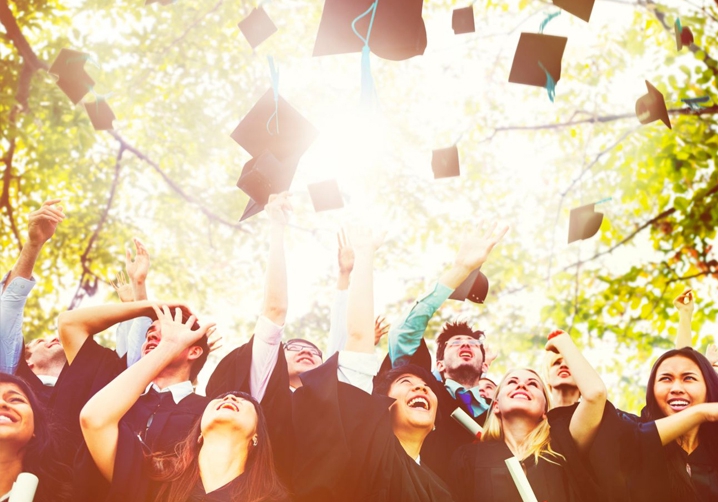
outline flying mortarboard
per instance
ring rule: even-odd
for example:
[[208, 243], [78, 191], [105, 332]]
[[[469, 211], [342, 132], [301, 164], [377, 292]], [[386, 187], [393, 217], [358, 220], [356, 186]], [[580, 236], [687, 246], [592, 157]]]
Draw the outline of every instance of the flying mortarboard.
[[[366, 15], [357, 21], [355, 27], [358, 33], [366, 36], [371, 22], [371, 30], [369, 44], [372, 53], [384, 59], [399, 61], [423, 54], [427, 43], [425, 26], [422, 16], [423, 0], [379, 0], [376, 5], [376, 11], [371, 15]], [[374, 2], [370, 0], [325, 0], [325, 3], [312, 56], [318, 56], [361, 52], [365, 42], [355, 34], [352, 25], [353, 21], [372, 8]]]
[[[286, 101], [280, 95], [275, 108], [274, 93], [273, 89], [269, 89], [260, 99], [242, 120], [230, 136], [253, 157], [258, 157], [266, 151], [270, 152], [278, 161], [282, 162], [291, 157], [301, 157], [316, 138], [318, 133], [314, 126]], [[281, 122], [281, 127], [275, 127], [277, 119]]]
[[682, 26], [679, 18], [677, 18], [674, 24], [674, 28], [677, 50], [680, 51], [685, 46], [690, 46], [694, 42], [694, 38], [690, 28]]
[[487, 277], [477, 269], [470, 274], [454, 291], [449, 298], [460, 301], [468, 300], [474, 303], [483, 304], [488, 294], [489, 288], [489, 283]]
[[670, 130], [672, 127], [666, 106], [664, 97], [661, 92], [656, 89], [648, 80], [645, 81], [648, 93], [638, 99], [635, 108], [637, 117], [642, 124], [646, 124], [660, 119]]
[[87, 74], [84, 68], [85, 63], [89, 58], [89, 54], [69, 49], [62, 48], [60, 52], [48, 71], [51, 74], [58, 76], [57, 85], [70, 99], [75, 104], [79, 103], [86, 94], [91, 91], [96, 82]]
[[343, 208], [344, 204], [338, 184], [335, 178], [321, 182], [310, 184], [307, 186], [314, 208], [316, 212]]
[[432, 168], [434, 175], [434, 179], [460, 176], [460, 169], [458, 149], [456, 145], [447, 148], [435, 150], [432, 153]]
[[248, 41], [253, 50], [254, 49], [278, 30], [278, 29], [261, 6], [254, 9], [248, 16], [238, 23], [239, 28]]
[[603, 213], [595, 212], [595, 203], [573, 208], [570, 213], [568, 244], [578, 240], [584, 240], [594, 236], [598, 232], [603, 220]]
[[244, 167], [236, 186], [242, 190], [251, 197], [241, 217], [240, 222], [262, 211], [268, 200], [270, 195], [287, 191], [291, 186], [299, 161], [299, 155], [291, 156], [280, 163], [270, 152], [265, 152], [247, 162]]
[[589, 22], [595, 0], [553, 0], [554, 5], [587, 22]]
[[454, 9], [452, 15], [452, 29], [456, 35], [475, 32], [475, 27], [473, 5], [469, 6], [469, 7]]
[[96, 98], [96, 101], [92, 102], [83, 102], [84, 106], [92, 124], [95, 130], [113, 130], [113, 121], [116, 118], [114, 114], [106, 100], [101, 98]]
[[555, 85], [561, 77], [561, 62], [567, 41], [567, 37], [563, 37], [534, 33], [521, 33], [509, 76], [509, 82], [547, 88], [552, 101], [551, 94]]

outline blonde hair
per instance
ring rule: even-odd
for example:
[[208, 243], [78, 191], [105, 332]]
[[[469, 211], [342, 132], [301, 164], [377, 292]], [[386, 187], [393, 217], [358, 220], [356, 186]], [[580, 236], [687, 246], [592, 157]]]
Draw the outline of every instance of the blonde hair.
[[[556, 460], [565, 460], [565, 457], [552, 449], [550, 441], [550, 426], [545, 415], [540, 423], [532, 430], [524, 440], [523, 444], [526, 445], [525, 458], [533, 455], [537, 464], [540, 457], [549, 462], [557, 464]], [[504, 434], [501, 419], [495, 415], [496, 403], [498, 402], [495, 400], [488, 414], [485, 424], [483, 433], [481, 437], [481, 441], [504, 441]], [[527, 368], [516, 368], [506, 373], [499, 384], [496, 390], [496, 396], [498, 396], [509, 376], [519, 370], [524, 370], [533, 373], [538, 379], [541, 385], [541, 389], [546, 401], [545, 414], [551, 407], [551, 397], [546, 385], [540, 375], [534, 370]]]

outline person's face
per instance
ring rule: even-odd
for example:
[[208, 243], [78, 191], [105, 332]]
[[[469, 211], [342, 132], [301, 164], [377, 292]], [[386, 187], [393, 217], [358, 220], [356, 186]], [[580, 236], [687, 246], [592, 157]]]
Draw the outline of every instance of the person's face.
[[479, 395], [485, 399], [492, 400], [495, 398], [496, 388], [496, 384], [493, 383], [493, 381], [486, 379], [481, 379], [478, 386], [479, 390]]
[[145, 341], [141, 348], [141, 352], [142, 358], [158, 346], [161, 340], [160, 322], [156, 319], [150, 326], [147, 331]]
[[389, 389], [388, 396], [396, 400], [391, 406], [392, 422], [395, 428], [418, 428], [431, 430], [435, 422], [438, 401], [436, 396], [423, 379], [412, 374], [405, 374], [394, 380]]
[[460, 371], [465, 372], [467, 369], [479, 375], [482, 373], [483, 365], [483, 356], [479, 340], [467, 335], [458, 335], [450, 338], [447, 342], [444, 351], [444, 357], [442, 361], [437, 361], [437, 368], [441, 373], [445, 373], [449, 376]]
[[41, 338], [36, 339], [27, 344], [25, 348], [25, 356], [27, 364], [31, 368], [42, 367], [46, 367], [57, 362], [62, 363], [66, 360], [64, 351], [58, 336]]
[[285, 356], [287, 363], [288, 371], [290, 379], [304, 372], [318, 367], [322, 362], [321, 353], [314, 347], [306, 343], [299, 341], [294, 341], [285, 345]]
[[494, 402], [495, 408], [494, 412], [499, 418], [504, 418], [512, 414], [518, 414], [527, 415], [534, 418], [538, 421], [542, 420], [547, 410], [547, 402], [543, 385], [538, 376], [531, 371], [520, 369], [512, 372], [506, 377], [503, 384], [498, 390]]
[[[150, 326], [147, 331], [145, 341], [141, 348], [141, 357], [146, 356], [160, 344], [162, 338], [161, 329], [161, 323], [156, 319]], [[193, 345], [183, 350], [170, 364], [171, 367], [187, 367], [192, 365], [194, 360], [201, 356], [202, 350], [201, 346]]]
[[34, 433], [34, 414], [28, 398], [17, 385], [10, 383], [0, 383], [0, 443], [11, 443], [20, 449], [29, 442]]
[[658, 406], [666, 417], [679, 412], [693, 405], [706, 402], [707, 389], [705, 381], [698, 365], [691, 359], [681, 356], [675, 356], [662, 361], [656, 372], [656, 377], [653, 389]]
[[576, 383], [569, 369], [562, 356], [555, 354], [553, 355], [548, 371], [548, 383], [551, 388], [558, 388], [562, 386], [569, 386], [576, 387]]
[[256, 434], [258, 419], [257, 413], [253, 403], [241, 397], [229, 394], [220, 398], [212, 400], [206, 407], [201, 419], [201, 430], [203, 435], [219, 430], [227, 430], [236, 432], [243, 438], [251, 438]]

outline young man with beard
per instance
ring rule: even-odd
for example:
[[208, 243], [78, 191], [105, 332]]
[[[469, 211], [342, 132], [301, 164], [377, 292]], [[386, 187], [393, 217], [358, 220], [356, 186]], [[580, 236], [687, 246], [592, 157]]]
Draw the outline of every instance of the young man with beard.
[[[453, 452], [460, 446], [473, 440], [471, 435], [449, 416], [459, 407], [482, 426], [489, 405], [480, 393], [479, 384], [482, 374], [486, 369], [483, 342], [484, 332], [473, 330], [467, 322], [453, 322], [445, 325], [437, 338], [436, 368], [444, 385], [437, 395], [439, 402], [439, 417], [436, 431], [428, 436], [421, 450], [422, 460], [446, 481], [450, 478], [449, 465]], [[430, 371], [430, 356], [423, 337], [429, 321], [438, 308], [469, 275], [484, 264], [494, 246], [501, 240], [509, 227], [498, 228], [494, 222], [484, 229], [482, 224], [470, 231], [462, 243], [451, 268], [442, 275], [432, 291], [418, 300], [402, 321], [394, 324], [389, 334], [389, 356], [393, 368], [411, 363], [419, 365]]]

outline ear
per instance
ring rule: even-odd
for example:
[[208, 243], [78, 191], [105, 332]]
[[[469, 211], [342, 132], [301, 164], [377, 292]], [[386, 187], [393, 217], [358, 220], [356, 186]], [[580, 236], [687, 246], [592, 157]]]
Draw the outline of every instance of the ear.
[[203, 353], [203, 349], [199, 346], [194, 346], [190, 347], [188, 353], [188, 360], [193, 361], [199, 358]]
[[443, 373], [444, 372], [446, 368], [443, 362], [444, 361], [437, 360], [436, 365], [437, 370], [439, 373]]
[[489, 367], [487, 363], [485, 362], [483, 362], [481, 367], [481, 371], [482, 375], [484, 375], [488, 373]]

